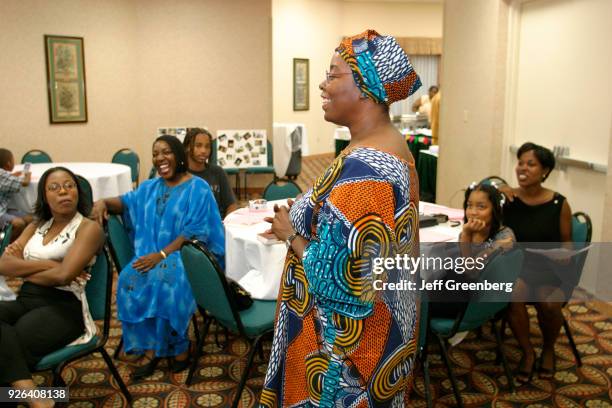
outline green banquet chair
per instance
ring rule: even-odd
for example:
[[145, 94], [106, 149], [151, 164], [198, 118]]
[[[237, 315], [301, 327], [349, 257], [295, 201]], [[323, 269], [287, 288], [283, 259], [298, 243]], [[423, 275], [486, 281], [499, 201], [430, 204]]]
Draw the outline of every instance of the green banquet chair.
[[[223, 272], [213, 256], [202, 243], [195, 241], [189, 241], [184, 243], [181, 249], [181, 254], [189, 281], [198, 307], [203, 316], [206, 312], [222, 326], [246, 339], [250, 343], [251, 349], [247, 358], [247, 365], [240, 381], [232, 406], [233, 408], [237, 407], [250, 370], [253, 363], [255, 353], [264, 335], [272, 333], [275, 319], [276, 301], [253, 300], [253, 304], [247, 310], [239, 311], [229, 288], [229, 284]], [[185, 384], [190, 385], [202, 351], [203, 343], [211, 323], [211, 319], [208, 319], [198, 342], [195, 355]]]

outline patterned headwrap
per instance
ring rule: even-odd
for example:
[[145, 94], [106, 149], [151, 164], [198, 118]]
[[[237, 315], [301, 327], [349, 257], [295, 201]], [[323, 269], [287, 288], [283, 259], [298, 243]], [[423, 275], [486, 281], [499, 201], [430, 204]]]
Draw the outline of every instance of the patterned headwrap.
[[368, 30], [358, 35], [345, 38], [336, 50], [348, 64], [352, 71], [354, 79], [362, 94], [372, 99], [378, 103], [389, 105], [395, 102], [406, 98], [415, 92], [421, 85], [421, 81], [410, 63], [408, 56], [392, 36], [382, 36], [373, 30]]

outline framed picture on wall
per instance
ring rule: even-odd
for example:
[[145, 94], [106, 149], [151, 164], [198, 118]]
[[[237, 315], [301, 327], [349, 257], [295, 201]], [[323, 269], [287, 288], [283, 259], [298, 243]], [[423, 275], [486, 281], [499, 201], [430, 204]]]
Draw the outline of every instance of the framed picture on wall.
[[85, 77], [84, 54], [84, 41], [82, 37], [74, 37], [51, 35], [44, 35], [45, 44], [50, 123], [74, 123], [87, 122], [86, 82]]
[[293, 58], [293, 111], [305, 111], [309, 110], [309, 60], [307, 59]]

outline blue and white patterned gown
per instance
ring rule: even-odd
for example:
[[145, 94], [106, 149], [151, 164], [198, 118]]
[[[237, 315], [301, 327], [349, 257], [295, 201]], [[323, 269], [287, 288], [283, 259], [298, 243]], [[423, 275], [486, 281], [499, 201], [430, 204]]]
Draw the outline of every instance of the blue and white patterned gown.
[[173, 187], [168, 187], [162, 178], [145, 181], [135, 190], [120, 197], [124, 208], [124, 220], [133, 232], [135, 258], [120, 272], [117, 293], [118, 318], [122, 323], [125, 351], [140, 353], [146, 350], [154, 350], [157, 357], [178, 355], [186, 351], [189, 343], [186, 333], [190, 319], [196, 307], [191, 287], [187, 279], [179, 251], [174, 251], [147, 273], [142, 273], [130, 266], [137, 258], [152, 253], [157, 253], [180, 236], [189, 239], [197, 239], [204, 242], [222, 266], [224, 261], [224, 231], [216, 202], [208, 184], [197, 176]]

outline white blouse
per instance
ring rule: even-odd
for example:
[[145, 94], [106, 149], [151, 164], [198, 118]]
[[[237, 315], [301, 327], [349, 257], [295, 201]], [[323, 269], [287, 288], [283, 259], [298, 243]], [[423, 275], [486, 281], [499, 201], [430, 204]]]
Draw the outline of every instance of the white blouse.
[[[53, 218], [38, 227], [33, 235], [27, 243], [24, 249], [23, 254], [25, 260], [50, 260], [61, 262], [65, 256], [75, 239], [77, 230], [83, 220], [83, 216], [77, 212], [73, 218], [53, 240], [47, 244], [43, 244], [43, 239], [48, 232], [53, 222]], [[73, 292], [76, 297], [80, 300], [82, 305], [83, 319], [85, 326], [85, 333], [68, 345], [73, 345], [84, 344], [90, 341], [97, 332], [97, 328], [90, 313], [86, 297], [85, 289], [86, 281], [81, 284], [76, 281], [72, 281], [69, 285], [55, 287], [58, 289]], [[96, 257], [94, 256], [87, 266], [93, 265], [95, 261]]]

